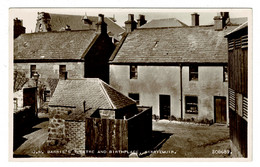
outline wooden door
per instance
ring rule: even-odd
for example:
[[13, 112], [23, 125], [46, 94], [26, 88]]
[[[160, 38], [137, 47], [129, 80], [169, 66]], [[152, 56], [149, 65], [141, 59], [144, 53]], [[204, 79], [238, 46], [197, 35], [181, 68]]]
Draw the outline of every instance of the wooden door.
[[159, 95], [160, 115], [160, 119], [168, 119], [170, 115], [170, 95]]
[[225, 124], [226, 122], [226, 97], [215, 96], [214, 99], [215, 116], [215, 122], [217, 123], [221, 123]]

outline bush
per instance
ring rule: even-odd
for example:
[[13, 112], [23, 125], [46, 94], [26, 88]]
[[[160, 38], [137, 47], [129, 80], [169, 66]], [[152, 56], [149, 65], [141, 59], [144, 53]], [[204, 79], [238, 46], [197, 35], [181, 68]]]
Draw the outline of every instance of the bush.
[[152, 119], [153, 119], [157, 121], [158, 121], [160, 117], [158, 115], [154, 114], [152, 115]]
[[172, 115], [168, 117], [170, 118], [168, 119], [171, 121], [176, 120], [178, 119], [174, 116]]

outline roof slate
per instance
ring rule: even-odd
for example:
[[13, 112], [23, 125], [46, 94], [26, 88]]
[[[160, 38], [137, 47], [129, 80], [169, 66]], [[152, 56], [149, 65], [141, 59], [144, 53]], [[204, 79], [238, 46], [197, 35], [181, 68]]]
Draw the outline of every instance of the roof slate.
[[160, 19], [152, 20], [149, 22], [140, 27], [141, 28], [156, 28], [171, 27], [187, 27], [187, 25], [179, 20], [175, 18], [168, 18], [164, 19]]
[[80, 60], [84, 55], [86, 51], [89, 46], [98, 36], [94, 30], [87, 30], [83, 31], [75, 31], [53, 32], [31, 33], [27, 34], [23, 34], [14, 40], [14, 60], [20, 60], [41, 59], [39, 60], [46, 59], [56, 59], [61, 60], [72, 59], [76, 59]]
[[232, 31], [227, 34], [226, 37], [240, 30], [248, 27], [248, 22], [245, 22], [245, 23], [239, 26]]
[[75, 107], [79, 110], [83, 111], [83, 101], [86, 101], [86, 108], [98, 109], [118, 109], [123, 108], [130, 105], [135, 104], [135, 101], [124, 95], [118, 92], [114, 89], [101, 80], [97, 78], [85, 78], [87, 79], [60, 80], [52, 97], [49, 103], [50, 106], [70, 106]]
[[242, 24], [248, 21], [247, 17], [241, 17], [237, 18], [230, 18], [229, 23], [228, 21], [228, 25], [230, 25], [237, 26]]
[[[59, 31], [67, 25], [69, 25], [72, 31], [73, 30], [83, 30], [94, 29], [86, 24], [84, 24], [83, 20], [82, 20], [84, 16], [76, 15], [57, 14], [56, 14], [50, 13], [49, 12], [51, 20], [50, 18], [51, 31]], [[117, 24], [111, 19], [107, 17], [105, 17], [104, 20], [107, 25], [107, 31], [110, 32], [115, 35], [115, 34], [119, 34], [125, 31], [124, 29]], [[95, 26], [98, 21], [98, 17], [96, 16], [87, 16], [87, 17], [92, 23]]]
[[231, 31], [236, 27], [230, 26], [226, 29], [222, 31], [215, 31], [213, 26], [196, 26], [194, 27], [163, 28], [139, 29], [132, 31], [134, 32], [129, 33], [122, 46], [118, 46], [119, 50], [113, 61], [110, 63], [192, 63], [228, 63], [227, 40], [223, 37], [226, 33]]

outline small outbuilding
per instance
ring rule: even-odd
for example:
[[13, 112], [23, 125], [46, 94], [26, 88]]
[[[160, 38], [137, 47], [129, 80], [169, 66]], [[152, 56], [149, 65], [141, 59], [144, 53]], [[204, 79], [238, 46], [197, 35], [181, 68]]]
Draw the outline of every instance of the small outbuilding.
[[128, 156], [128, 153], [132, 150], [144, 149], [145, 143], [147, 144], [152, 132], [152, 111], [150, 107], [137, 107], [135, 101], [119, 92], [98, 78], [85, 78], [87, 79], [60, 80], [49, 104], [49, 112], [50, 116], [48, 132], [49, 131], [47, 144], [50, 146], [62, 146], [65, 151], [66, 149], [68, 154], [76, 152], [78, 154], [82, 156]]

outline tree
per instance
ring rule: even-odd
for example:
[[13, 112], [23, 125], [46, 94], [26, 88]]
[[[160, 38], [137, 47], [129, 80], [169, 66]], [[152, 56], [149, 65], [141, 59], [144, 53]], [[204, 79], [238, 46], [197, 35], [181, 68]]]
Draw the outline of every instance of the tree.
[[15, 92], [21, 90], [22, 88], [29, 79], [27, 78], [26, 77], [25, 73], [20, 71], [16, 71], [15, 69], [14, 74], [13, 83], [14, 81], [13, 90]]

